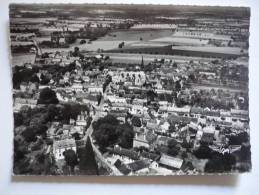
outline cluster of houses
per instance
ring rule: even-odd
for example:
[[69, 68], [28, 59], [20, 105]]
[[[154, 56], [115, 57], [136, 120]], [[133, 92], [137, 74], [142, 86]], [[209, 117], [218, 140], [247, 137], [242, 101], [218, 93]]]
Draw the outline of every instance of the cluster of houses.
[[[177, 24], [169, 23], [147, 23], [137, 22], [131, 19], [79, 17], [70, 19], [46, 18], [41, 22], [30, 26], [30, 21], [25, 22], [23, 26], [11, 19], [10, 27], [13, 51], [20, 51], [21, 47], [28, 47], [30, 52], [36, 55], [34, 63], [39, 69], [35, 77], [36, 82], [21, 82], [19, 88], [14, 90], [14, 112], [18, 113], [25, 107], [34, 108], [39, 106], [38, 101], [41, 91], [46, 88], [53, 90], [60, 104], [75, 103], [89, 106], [90, 112], [81, 112], [75, 120], [71, 118], [67, 124], [60, 121], [50, 122], [45, 136], [53, 142], [48, 152], [52, 154], [56, 162], [65, 162], [64, 151], [69, 150], [77, 151], [84, 143], [84, 136], [94, 115], [95, 121], [104, 116], [111, 115], [115, 117], [122, 123], [127, 123], [132, 126], [134, 133], [132, 141], [132, 148], [123, 148], [118, 145], [108, 146], [104, 154], [98, 153], [112, 167], [123, 175], [159, 175], [204, 172], [204, 161], [196, 158], [193, 152], [205, 145], [213, 151], [223, 154], [231, 154], [241, 150], [242, 146], [230, 144], [229, 137], [245, 132], [249, 133], [248, 90], [248, 70], [247, 66], [248, 58], [248, 21], [244, 20], [238, 22], [229, 20], [196, 18], [194, 24], [189, 26], [186, 19], [174, 18], [165, 19], [179, 22]], [[65, 45], [65, 34], [75, 35], [80, 33], [102, 28], [117, 29], [129, 29], [137, 32], [141, 30], [169, 30], [171, 35], [146, 41], [140, 40], [122, 47], [111, 49], [102, 52], [154, 55], [170, 55], [170, 59], [156, 59], [148, 64], [144, 64], [143, 57], [141, 64], [107, 62], [103, 54], [98, 55], [89, 53], [85, 56], [78, 51], [62, 52], [57, 48], [57, 52], [47, 52], [42, 54], [41, 49], [37, 42], [58, 42]], [[32, 64], [22, 65], [32, 71]], [[108, 34], [108, 36], [115, 38], [117, 35]], [[94, 150], [98, 150], [98, 146], [94, 146]], [[57, 69], [51, 69], [52, 64]]]

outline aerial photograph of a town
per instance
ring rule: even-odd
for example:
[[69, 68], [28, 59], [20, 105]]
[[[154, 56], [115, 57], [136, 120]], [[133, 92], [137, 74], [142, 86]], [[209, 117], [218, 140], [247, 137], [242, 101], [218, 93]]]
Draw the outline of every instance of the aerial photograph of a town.
[[118, 176], [178, 175], [223, 174], [247, 172], [251, 170], [249, 115], [248, 61], [250, 8], [244, 7], [157, 5], [94, 4], [9, 4], [9, 15], [10, 65], [12, 69], [14, 130], [13, 131], [13, 175], [95, 175]]

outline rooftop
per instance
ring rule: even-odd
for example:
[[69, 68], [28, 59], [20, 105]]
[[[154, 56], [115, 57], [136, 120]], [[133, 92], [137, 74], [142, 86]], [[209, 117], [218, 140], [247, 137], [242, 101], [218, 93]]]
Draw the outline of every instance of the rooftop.
[[180, 169], [183, 163], [183, 160], [181, 159], [170, 156], [163, 154], [162, 155], [159, 161], [160, 164], [168, 166], [173, 168]]

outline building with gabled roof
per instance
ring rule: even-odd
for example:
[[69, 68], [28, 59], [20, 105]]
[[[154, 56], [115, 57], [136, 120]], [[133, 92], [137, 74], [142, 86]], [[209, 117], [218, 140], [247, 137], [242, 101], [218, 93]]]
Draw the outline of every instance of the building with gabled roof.
[[160, 165], [170, 169], [175, 169], [173, 170], [177, 169], [179, 170], [183, 164], [183, 160], [179, 158], [174, 157], [164, 154], [163, 153], [159, 161], [159, 163]]

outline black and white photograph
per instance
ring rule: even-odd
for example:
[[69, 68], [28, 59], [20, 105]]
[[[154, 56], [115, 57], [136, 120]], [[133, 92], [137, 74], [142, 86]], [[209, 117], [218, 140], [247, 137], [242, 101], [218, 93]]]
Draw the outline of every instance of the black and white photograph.
[[189, 175], [222, 174], [235, 174], [248, 172], [252, 169], [251, 161], [249, 117], [249, 47], [250, 7], [160, 5], [112, 4], [9, 4], [9, 49], [12, 80], [13, 114], [14, 121], [13, 130], [13, 162], [12, 175], [36, 175], [77, 176], [81, 175], [120, 176]]

